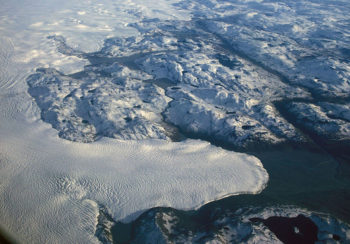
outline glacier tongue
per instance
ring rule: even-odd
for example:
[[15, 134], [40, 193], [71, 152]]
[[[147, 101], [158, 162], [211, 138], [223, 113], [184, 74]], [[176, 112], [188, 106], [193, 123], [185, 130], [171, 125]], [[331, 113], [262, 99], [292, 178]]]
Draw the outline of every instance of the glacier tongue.
[[267, 185], [268, 175], [258, 159], [249, 155], [227, 151], [211, 145], [207, 142], [191, 140], [176, 143], [160, 140], [126, 141], [105, 138], [93, 143], [80, 143], [67, 141], [57, 138], [55, 131], [36, 117], [30, 117], [31, 122], [21, 114], [31, 112], [32, 108], [20, 103], [22, 101], [20, 96], [1, 98], [1, 113], [14, 106], [21, 113], [8, 117], [1, 117], [0, 143], [1, 165], [1, 194], [6, 197], [0, 199], [1, 222], [6, 224], [6, 229], [15, 234], [18, 241], [39, 242], [95, 242], [94, 236], [100, 205], [106, 206], [114, 220], [131, 221], [147, 209], [157, 206], [166, 206], [182, 209], [192, 209], [214, 200], [231, 195], [246, 193], [258, 193]]

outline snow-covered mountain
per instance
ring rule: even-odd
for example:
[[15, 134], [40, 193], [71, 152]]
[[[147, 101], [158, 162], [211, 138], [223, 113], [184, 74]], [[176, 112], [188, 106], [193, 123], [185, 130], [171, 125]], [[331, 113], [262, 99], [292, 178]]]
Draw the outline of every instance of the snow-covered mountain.
[[[209, 228], [198, 227], [173, 209], [196, 209], [209, 202], [238, 194], [258, 194], [268, 186], [269, 174], [257, 157], [224, 149], [218, 146], [245, 151], [287, 145], [304, 145], [321, 148], [336, 158], [335, 149], [346, 162], [350, 156], [345, 148], [350, 144], [350, 4], [345, 0], [324, 1], [308, 0], [289, 1], [263, 0], [157, 0], [99, 1], [15, 0], [1, 2], [0, 21], [0, 227], [11, 234], [18, 242], [35, 243], [107, 243], [113, 241], [111, 230], [117, 221], [129, 222], [136, 220], [132, 241], [137, 243], [158, 241], [172, 243], [278, 242], [283, 240], [270, 224], [275, 216], [284, 217], [283, 221], [297, 221], [304, 217], [319, 229], [315, 238], [326, 243], [347, 243], [350, 239], [349, 225], [332, 217], [295, 207], [291, 210], [282, 206], [268, 209], [243, 206], [238, 212], [220, 213], [206, 224]], [[344, 216], [350, 211], [347, 207]]]

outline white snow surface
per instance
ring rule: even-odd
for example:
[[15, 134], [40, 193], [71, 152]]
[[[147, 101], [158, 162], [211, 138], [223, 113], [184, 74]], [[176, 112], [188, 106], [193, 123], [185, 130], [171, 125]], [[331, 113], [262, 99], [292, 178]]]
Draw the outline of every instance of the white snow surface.
[[299, 124], [307, 128], [317, 134], [326, 138], [341, 140], [349, 140], [350, 138], [349, 108], [349, 104], [335, 104], [326, 102], [322, 102], [315, 104], [301, 103], [296, 102], [289, 104], [289, 110], [296, 119]]
[[192, 1], [182, 1], [179, 5], [194, 12], [196, 17], [201, 18], [203, 26], [223, 37], [237, 50], [282, 74], [294, 84], [302, 85], [320, 95], [327, 96], [348, 96], [350, 89], [349, 39], [350, 29], [349, 15], [350, 7], [349, 2], [345, 0], [327, 1], [303, 0], [294, 1], [284, 0], [279, 1], [273, 0], [242, 0], [228, 1], [206, 0], [194, 0]]
[[157, 206], [168, 206], [184, 209], [196, 208], [207, 202], [230, 195], [242, 193], [259, 193], [265, 186], [269, 176], [258, 159], [249, 155], [227, 151], [213, 146], [206, 142], [190, 140], [179, 143], [158, 140], [124, 141], [105, 138], [90, 144], [71, 142], [59, 138], [56, 130], [41, 120], [38, 107], [27, 91], [26, 78], [38, 67], [54, 68], [69, 73], [81, 70], [86, 61], [76, 57], [66, 56], [58, 53], [52, 40], [47, 39], [47, 35], [60, 34], [66, 37], [69, 44], [82, 50], [92, 51], [100, 48], [104, 39], [111, 35], [127, 36], [135, 31], [127, 26], [128, 22], [136, 21], [146, 15], [166, 19], [188, 19], [185, 11], [176, 10], [171, 1], [98, 1], [24, 1], [1, 1], [0, 20], [1, 41], [0, 52], [0, 220], [1, 227], [12, 235], [18, 242], [33, 243], [94, 243], [99, 242], [94, 235], [96, 228], [100, 205], [105, 205], [116, 220], [130, 221], [147, 209]]

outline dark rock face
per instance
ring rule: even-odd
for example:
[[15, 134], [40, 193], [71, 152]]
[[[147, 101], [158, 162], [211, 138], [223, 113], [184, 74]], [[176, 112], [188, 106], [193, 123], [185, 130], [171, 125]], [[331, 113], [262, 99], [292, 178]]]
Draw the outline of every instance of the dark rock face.
[[249, 219], [253, 222], [261, 222], [271, 230], [276, 236], [281, 241], [286, 244], [296, 244], [294, 243], [303, 244], [313, 244], [319, 239], [317, 238], [318, 228], [312, 220], [308, 218], [303, 215], [299, 215], [295, 218], [281, 217], [276, 217], [278, 216], [270, 217], [266, 220], [259, 218], [255, 218]]
[[339, 236], [335, 234], [332, 235], [334, 236], [332, 236], [334, 240], [339, 241], [341, 240], [340, 236]]

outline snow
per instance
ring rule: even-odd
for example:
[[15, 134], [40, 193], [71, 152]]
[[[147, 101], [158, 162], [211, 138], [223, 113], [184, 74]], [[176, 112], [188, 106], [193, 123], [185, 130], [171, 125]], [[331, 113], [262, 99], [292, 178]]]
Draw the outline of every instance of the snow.
[[[168, 206], [181, 209], [192, 209], [225, 196], [243, 193], [258, 193], [267, 185], [268, 175], [260, 161], [254, 157], [224, 150], [199, 140], [171, 141], [177, 136], [176, 125], [181, 131], [220, 140], [231, 145], [244, 147], [252, 143], [279, 143], [287, 141], [305, 141], [305, 137], [279, 113], [274, 102], [284, 100], [298, 100], [289, 103], [288, 111], [309, 130], [324, 137], [338, 140], [349, 138], [349, 106], [347, 100], [316, 102], [313, 97], [347, 97], [350, 89], [349, 42], [349, 4], [345, 1], [256, 1], [239, 0], [235, 1], [195, 0], [190, 1], [160, 0], [97, 1], [15, 0], [1, 2], [0, 17], [0, 195], [0, 221], [2, 228], [13, 234], [19, 241], [38, 243], [95, 243], [99, 241], [95, 235], [100, 229], [101, 208], [105, 208], [114, 220], [131, 221], [148, 209], [157, 206]], [[201, 231], [194, 239], [204, 236]], [[112, 225], [109, 219], [104, 225]], [[329, 11], [330, 2], [333, 10]]]
[[99, 70], [92, 68], [85, 70], [84, 78], [80, 79], [76, 79], [51, 69], [41, 69], [27, 79], [29, 86], [29, 92], [35, 99], [42, 111], [41, 116], [43, 120], [53, 125], [59, 132], [60, 137], [74, 141], [91, 142], [102, 136], [128, 140], [131, 139], [143, 139], [147, 138], [168, 139], [167, 133], [161, 124], [160, 114], [166, 107], [169, 99], [164, 94], [163, 90], [152, 84], [142, 82], [141, 77], [147, 79], [152, 78], [140, 72], [132, 72], [126, 67], [121, 66], [117, 64], [113, 64], [102, 69], [104, 73], [111, 73], [112, 79], [105, 76], [98, 76]]
[[292, 87], [281, 81], [279, 77], [268, 72], [262, 68], [232, 52], [216, 37], [202, 31], [197, 31], [195, 22], [151, 20], [134, 24], [142, 35], [136, 37], [107, 39], [99, 52], [85, 53], [68, 46], [63, 36], [50, 36], [56, 43], [60, 52], [69, 56], [87, 59], [91, 64], [84, 67], [83, 71], [67, 75], [52, 69], [40, 69], [28, 78], [29, 92], [34, 98], [42, 111], [41, 117], [59, 131], [59, 136], [73, 141], [92, 142], [102, 136], [121, 139], [157, 139], [170, 140], [177, 136], [167, 130], [174, 125], [184, 132], [209, 137], [213, 137], [230, 145], [244, 147], [257, 142], [278, 143], [288, 141], [304, 141], [303, 136], [289, 123], [282, 117], [272, 103], [283, 98], [300, 98], [309, 95], [304, 90]]
[[296, 103], [296, 102], [288, 105], [289, 112], [294, 116], [299, 124], [304, 127], [325, 138], [336, 140], [350, 140], [350, 125], [348, 116], [350, 111], [349, 108], [349, 104], [342, 104], [344, 105], [330, 103], [326, 102], [321, 102], [316, 104], [302, 103]]
[[[38, 68], [50, 74], [58, 74], [62, 79], [62, 93], [52, 93], [58, 99], [64, 98], [63, 93], [71, 92], [65, 82], [70, 82], [61, 72], [67, 75], [81, 71], [88, 61], [79, 56], [70, 56], [57, 52], [56, 41], [46, 37], [61, 33], [73, 49], [88, 51], [97, 51], [102, 47], [103, 41], [111, 35], [128, 36], [136, 31], [126, 25], [144, 15], [167, 19], [186, 19], [185, 11], [175, 11], [171, 1], [146, 2], [142, 1], [126, 2], [106, 1], [96, 4], [92, 1], [86, 1], [82, 7], [81, 1], [52, 1], [6, 1], [0, 11], [1, 48], [0, 113], [0, 218], [1, 228], [9, 232], [18, 242], [35, 243], [97, 243], [96, 231], [99, 225], [100, 206], [106, 206], [114, 220], [131, 221], [147, 209], [157, 206], [168, 206], [181, 209], [192, 209], [214, 200], [231, 195], [243, 193], [258, 193], [267, 185], [268, 175], [258, 159], [249, 155], [227, 151], [198, 140], [188, 140], [176, 143], [163, 140], [121, 140], [102, 138], [93, 143], [83, 143], [73, 142], [59, 138], [57, 130], [41, 120], [40, 101], [32, 98], [28, 92], [27, 78]], [[68, 106], [58, 112], [69, 115], [73, 110]], [[151, 121], [157, 118], [150, 112], [142, 115]], [[129, 74], [127, 69], [117, 69], [118, 74]], [[92, 128], [82, 128], [82, 132], [87, 134]], [[138, 102], [137, 98], [132, 94], [130, 100]], [[83, 91], [76, 91], [75, 95], [79, 97]], [[100, 87], [91, 82], [90, 86]]]
[[[239, 0], [225, 4], [219, 4], [215, 1], [208, 0], [206, 1], [192, 1], [190, 6], [183, 0], [180, 5], [210, 17], [202, 20], [202, 26], [217, 34], [226, 40], [238, 51], [259, 62], [267, 67], [271, 67], [287, 78], [292, 84], [302, 86], [321, 96], [348, 96], [350, 88], [349, 77], [350, 73], [349, 58], [349, 19], [348, 14], [350, 7], [347, 1], [311, 1], [307, 0], [295, 1], [248, 1]], [[320, 82], [313, 82], [316, 78]], [[251, 12], [256, 12], [252, 17]]]

